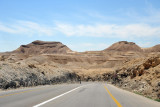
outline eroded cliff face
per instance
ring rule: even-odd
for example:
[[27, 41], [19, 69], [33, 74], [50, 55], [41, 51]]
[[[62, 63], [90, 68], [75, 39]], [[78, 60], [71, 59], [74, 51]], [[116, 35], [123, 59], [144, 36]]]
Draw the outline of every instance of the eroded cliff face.
[[0, 88], [3, 89], [13, 88], [24, 87], [33, 86], [42, 85], [53, 84], [69, 82], [76, 82], [78, 77], [78, 75], [74, 73], [74, 72], [69, 69], [66, 69], [55, 66], [56, 65], [42, 64], [42, 65], [30, 63], [12, 63], [0, 62]]
[[116, 72], [116, 78], [115, 83], [119, 86], [126, 89], [132, 90], [132, 91], [140, 93], [148, 97], [150, 97], [156, 99], [160, 99], [160, 55], [156, 55], [156, 56], [145, 58], [140, 58], [132, 60], [126, 63], [124, 63], [124, 66], [117, 69]]

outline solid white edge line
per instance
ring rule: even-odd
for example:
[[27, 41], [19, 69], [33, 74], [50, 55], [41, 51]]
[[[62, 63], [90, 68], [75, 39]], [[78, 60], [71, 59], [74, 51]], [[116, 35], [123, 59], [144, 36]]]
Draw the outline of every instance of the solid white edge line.
[[80, 88], [84, 86], [86, 85], [84, 85], [82, 86], [80, 86], [69, 91], [64, 93], [52, 98], [41, 103], [34, 106], [32, 107], [38, 107], [43, 105], [49, 102], [54, 100], [67, 94]]

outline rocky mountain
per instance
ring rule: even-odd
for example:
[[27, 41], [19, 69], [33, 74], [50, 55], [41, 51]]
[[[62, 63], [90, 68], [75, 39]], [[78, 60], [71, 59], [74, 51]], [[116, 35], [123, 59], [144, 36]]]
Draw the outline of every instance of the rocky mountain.
[[138, 52], [142, 52], [143, 50], [137, 45], [133, 42], [122, 41], [115, 43], [108, 48], [103, 51], [121, 51], [125, 52], [129, 51]]
[[31, 54], [65, 54], [73, 51], [70, 49], [65, 45], [60, 42], [48, 42], [42, 41], [36, 40], [38, 41], [34, 41], [31, 43], [26, 45], [22, 45], [17, 49], [14, 51], [12, 52], [16, 53]]

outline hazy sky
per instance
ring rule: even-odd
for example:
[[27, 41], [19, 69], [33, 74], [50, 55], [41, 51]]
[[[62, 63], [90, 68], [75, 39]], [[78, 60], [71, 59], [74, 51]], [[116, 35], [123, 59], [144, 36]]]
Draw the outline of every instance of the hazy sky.
[[59, 41], [66, 45], [70, 48], [75, 51], [98, 50], [102, 50], [106, 48], [115, 42], [120, 41], [130, 41], [135, 42], [142, 47], [149, 47], [160, 43], [160, 0], [0, 0], [0, 52], [9, 51], [13, 50], [17, 48], [23, 44], [27, 44], [35, 40], [52, 41]]

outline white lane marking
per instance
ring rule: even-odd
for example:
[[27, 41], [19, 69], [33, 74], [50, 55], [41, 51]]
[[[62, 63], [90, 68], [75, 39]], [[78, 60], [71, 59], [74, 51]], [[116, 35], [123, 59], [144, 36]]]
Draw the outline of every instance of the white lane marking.
[[54, 100], [67, 94], [80, 88], [85, 86], [87, 85], [82, 85], [84, 86], [80, 86], [69, 91], [64, 93], [52, 98], [41, 103], [34, 106], [32, 107], [39, 107], [49, 102]]

